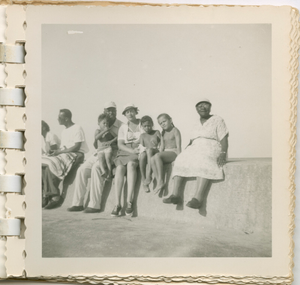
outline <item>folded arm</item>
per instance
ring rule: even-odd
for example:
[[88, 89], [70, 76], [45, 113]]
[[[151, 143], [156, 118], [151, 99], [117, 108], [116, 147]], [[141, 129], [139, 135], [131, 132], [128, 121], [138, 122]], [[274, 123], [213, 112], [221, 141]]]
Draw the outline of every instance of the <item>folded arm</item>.
[[139, 153], [138, 148], [133, 149], [129, 147], [127, 147], [124, 140], [120, 140], [119, 138], [118, 143], [118, 147], [119, 149], [133, 154], [137, 154]]
[[76, 142], [75, 145], [69, 148], [65, 148], [60, 150], [55, 150], [49, 154], [51, 155], [49, 156], [56, 156], [63, 153], [75, 152], [79, 151], [81, 146], [82, 142]]

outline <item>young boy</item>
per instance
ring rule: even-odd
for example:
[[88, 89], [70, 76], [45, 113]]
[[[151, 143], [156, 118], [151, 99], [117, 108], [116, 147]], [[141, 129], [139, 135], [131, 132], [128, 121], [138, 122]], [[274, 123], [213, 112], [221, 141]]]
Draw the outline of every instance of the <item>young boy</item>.
[[[95, 141], [97, 141], [97, 149], [98, 159], [100, 167], [101, 172], [101, 176], [105, 177], [106, 179], [110, 179], [112, 176], [112, 152], [111, 141], [117, 139], [117, 137], [110, 131], [109, 120], [108, 116], [105, 114], [101, 114], [98, 118], [98, 122], [99, 128], [100, 129], [96, 130], [95, 137]], [[110, 142], [109, 144], [106, 142]]]

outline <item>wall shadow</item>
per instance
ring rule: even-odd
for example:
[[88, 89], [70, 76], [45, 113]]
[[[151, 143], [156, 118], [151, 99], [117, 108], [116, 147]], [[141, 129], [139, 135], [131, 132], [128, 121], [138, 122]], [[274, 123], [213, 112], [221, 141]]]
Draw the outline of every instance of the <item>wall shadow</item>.
[[[137, 170], [137, 178], [133, 195], [133, 213], [132, 217], [137, 217], [138, 215], [138, 209], [137, 202], [139, 194], [141, 183], [141, 177], [140, 172], [141, 171]], [[127, 206], [128, 189], [127, 180], [127, 173], [126, 171], [125, 178], [125, 179], [123, 187], [123, 198], [124, 204], [121, 211], [121, 216], [125, 216], [125, 210]]]
[[78, 155], [75, 160], [74, 164], [72, 165], [71, 169], [67, 175], [63, 180], [61, 183], [62, 184], [62, 188], [60, 198], [61, 198], [60, 202], [60, 206], [63, 204], [67, 195], [67, 192], [70, 185], [72, 185], [76, 177], [77, 172], [80, 166], [83, 164], [84, 160], [84, 154], [82, 153], [78, 153]]

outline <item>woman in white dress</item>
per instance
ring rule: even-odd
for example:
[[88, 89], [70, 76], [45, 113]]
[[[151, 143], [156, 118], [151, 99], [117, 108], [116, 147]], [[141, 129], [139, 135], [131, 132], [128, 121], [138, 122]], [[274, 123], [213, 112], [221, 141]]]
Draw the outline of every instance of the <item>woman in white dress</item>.
[[174, 186], [172, 195], [162, 201], [165, 203], [170, 204], [176, 204], [180, 203], [181, 199], [179, 191], [181, 184], [186, 177], [197, 177], [197, 188], [194, 197], [187, 204], [187, 206], [195, 209], [199, 209], [203, 202], [204, 194], [211, 180], [219, 180], [224, 178], [223, 166], [226, 162], [227, 151], [228, 147], [228, 130], [223, 119], [219, 116], [210, 114], [211, 108], [211, 102], [207, 99], [201, 99], [196, 105], [196, 109], [200, 117], [198, 122], [194, 127], [189, 145], [182, 153], [178, 155], [175, 161], [173, 169], [172, 176], [174, 179]]

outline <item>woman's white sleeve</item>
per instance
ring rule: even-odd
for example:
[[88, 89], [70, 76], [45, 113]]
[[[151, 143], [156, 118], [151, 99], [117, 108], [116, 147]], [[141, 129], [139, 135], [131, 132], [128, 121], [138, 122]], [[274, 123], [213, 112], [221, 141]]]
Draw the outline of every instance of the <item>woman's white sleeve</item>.
[[217, 132], [218, 140], [221, 141], [229, 132], [225, 123], [223, 119], [222, 119], [218, 122], [217, 127]]
[[118, 135], [118, 140], [124, 140], [125, 142], [126, 138], [125, 130], [124, 126], [126, 127], [126, 125], [123, 125], [119, 128]]

